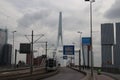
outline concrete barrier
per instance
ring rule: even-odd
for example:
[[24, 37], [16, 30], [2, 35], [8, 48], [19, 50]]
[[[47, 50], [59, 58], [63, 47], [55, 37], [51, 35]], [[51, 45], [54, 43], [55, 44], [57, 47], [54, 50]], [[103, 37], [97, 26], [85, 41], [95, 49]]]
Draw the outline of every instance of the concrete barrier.
[[90, 75], [91, 74], [84, 71], [80, 71], [76, 68], [72, 67], [68, 67], [79, 72], [83, 73], [85, 76], [85, 77], [80, 80], [92, 80]]
[[86, 76], [80, 80], [91, 80], [90, 73], [86, 73]]
[[55, 75], [60, 72], [58, 71], [60, 70], [56, 70], [56, 71], [51, 72], [39, 75], [35, 75], [28, 77], [20, 79], [18, 80], [39, 80], [50, 77], [51, 76]]

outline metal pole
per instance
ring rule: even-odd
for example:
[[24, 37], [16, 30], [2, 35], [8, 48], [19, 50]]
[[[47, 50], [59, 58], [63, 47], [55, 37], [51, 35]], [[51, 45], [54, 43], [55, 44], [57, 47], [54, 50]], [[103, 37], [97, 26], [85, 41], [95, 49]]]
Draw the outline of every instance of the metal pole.
[[86, 47], [88, 48], [87, 51], [88, 49], [87, 53], [88, 61], [87, 59], [88, 64], [87, 68], [89, 68], [89, 46]]
[[46, 51], [45, 49], [46, 53], [46, 61], [47, 59], [47, 40], [46, 43]]
[[93, 51], [92, 38], [92, 1], [90, 1], [90, 30], [91, 42], [91, 76], [93, 76]]
[[82, 47], [82, 41], [81, 36], [82, 32], [78, 31], [79, 34], [80, 32], [80, 43], [79, 56], [79, 70], [81, 70], [81, 59]]
[[81, 64], [81, 60], [82, 48], [82, 36], [81, 38], [82, 32], [80, 32], [80, 66]]
[[16, 69], [16, 65], [17, 55], [17, 49], [15, 49], [15, 67]]
[[[13, 31], [13, 54], [12, 54], [12, 61], [14, 61], [13, 56], [14, 56], [14, 31]], [[13, 63], [15, 63], [13, 62]]]
[[80, 58], [81, 58], [80, 52], [80, 48], [79, 50], [79, 72], [81, 69], [81, 62]]
[[32, 38], [31, 47], [31, 62], [30, 71], [31, 75], [33, 71], [33, 29], [32, 31], [32, 35], [30, 36], [32, 36], [31, 40]]
[[39, 65], [39, 47], [38, 49], [38, 67]]
[[[73, 55], [73, 62], [75, 65], [75, 55]], [[75, 46], [75, 45], [74, 41], [72, 44]], [[75, 51], [74, 50], [74, 52], [75, 52]]]
[[14, 59], [13, 60], [14, 56], [13, 58], [14, 54], [14, 34], [16, 31], [11, 32], [13, 33], [13, 53], [11, 58], [12, 60], [11, 64], [14, 64], [14, 61], [13, 63]]

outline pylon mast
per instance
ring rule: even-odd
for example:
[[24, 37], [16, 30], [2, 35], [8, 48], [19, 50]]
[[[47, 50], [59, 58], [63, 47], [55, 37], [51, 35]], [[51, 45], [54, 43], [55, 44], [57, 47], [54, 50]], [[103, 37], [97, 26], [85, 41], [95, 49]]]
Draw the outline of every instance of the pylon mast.
[[[62, 29], [62, 12], [60, 12], [59, 15], [59, 19], [58, 32], [57, 42], [56, 51], [59, 45], [59, 41], [61, 40], [61, 43], [63, 47], [63, 42]], [[60, 38], [61, 38], [61, 39], [60, 40]]]

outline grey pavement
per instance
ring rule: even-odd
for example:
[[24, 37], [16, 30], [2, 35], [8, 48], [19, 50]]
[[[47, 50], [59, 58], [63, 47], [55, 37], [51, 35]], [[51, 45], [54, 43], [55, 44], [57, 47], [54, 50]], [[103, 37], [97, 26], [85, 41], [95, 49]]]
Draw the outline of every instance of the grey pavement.
[[110, 76], [116, 80], [120, 80], [120, 74], [116, 74], [104, 72], [101, 73], [108, 76]]
[[[91, 78], [91, 75], [88, 80], [120, 80], [120, 75], [118, 74], [119, 75], [110, 73], [102, 72], [101, 76], [100, 74], [99, 76], [95, 70], [94, 72], [94, 76], [95, 77]], [[84, 70], [82, 69], [81, 71], [85, 72], [90, 75], [92, 74], [90, 72], [92, 71], [88, 70]], [[79, 69], [77, 68], [73, 68], [77, 70]]]
[[48, 78], [44, 79], [41, 80], [82, 80], [83, 77], [84, 79], [85, 75], [77, 71], [73, 70], [69, 68], [60, 68], [60, 72], [57, 74]]
[[90, 70], [84, 70], [87, 74], [88, 75], [89, 73], [90, 77], [86, 80], [115, 80], [115, 79], [109, 76], [103, 74], [99, 75], [94, 71], [93, 77], [91, 77], [91, 73]]
[[116, 80], [108, 76], [104, 75], [95, 75], [95, 80]]

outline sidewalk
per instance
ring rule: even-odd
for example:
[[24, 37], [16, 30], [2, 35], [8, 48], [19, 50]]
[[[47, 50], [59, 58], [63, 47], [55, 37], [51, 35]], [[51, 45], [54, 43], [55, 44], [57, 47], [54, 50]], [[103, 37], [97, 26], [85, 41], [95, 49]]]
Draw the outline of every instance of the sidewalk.
[[[94, 72], [93, 76], [94, 75], [92, 79], [91, 77], [91, 73], [90, 72], [92, 71], [88, 70], [81, 70], [82, 72], [86, 72], [88, 74], [85, 76], [90, 76], [86, 79], [86, 78], [82, 80], [119, 80], [120, 80], [120, 78], [118, 79], [114, 79], [114, 77], [106, 75], [108, 73], [104, 74], [106, 73], [100, 75], [99, 76], [95, 70]], [[74, 69], [78, 71], [78, 68], [74, 68]], [[94, 78], [95, 79], [93, 79], [93, 78]]]
[[95, 78], [95, 80], [116, 80], [108, 76], [104, 75], [101, 74], [101, 75], [94, 74]]
[[91, 75], [90, 70], [82, 70], [84, 71], [88, 74], [90, 75], [90, 79], [87, 80], [115, 80], [115, 79], [109, 76], [103, 74], [99, 75], [95, 72], [94, 71], [93, 78], [95, 79], [91, 79]]
[[101, 73], [108, 76], [109, 76], [115, 79], [116, 80], [120, 80], [120, 74], [116, 74], [104, 72]]

